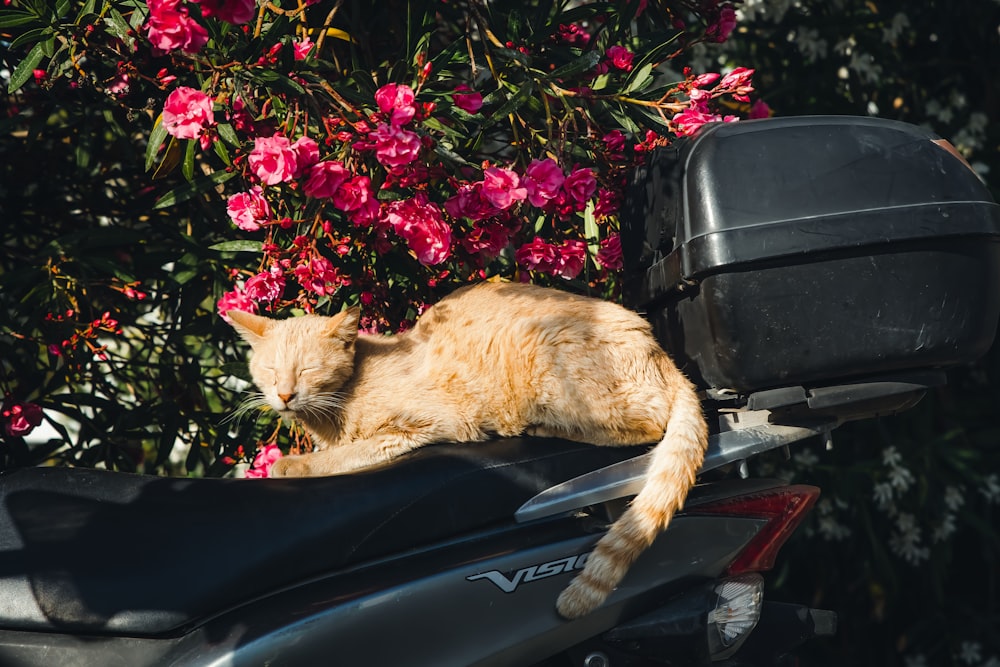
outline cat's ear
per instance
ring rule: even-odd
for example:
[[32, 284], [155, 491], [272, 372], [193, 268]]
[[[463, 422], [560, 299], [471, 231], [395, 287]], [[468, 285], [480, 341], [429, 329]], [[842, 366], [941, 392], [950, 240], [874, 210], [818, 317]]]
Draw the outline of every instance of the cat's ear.
[[232, 326], [238, 332], [242, 338], [252, 346], [256, 344], [266, 335], [267, 331], [270, 327], [272, 320], [268, 318], [244, 311], [238, 310], [230, 310], [226, 314], [229, 319]]
[[357, 338], [360, 315], [360, 309], [356, 306], [352, 306], [332, 317], [328, 326], [328, 333], [333, 337], [342, 341], [345, 347], [349, 346], [354, 343]]

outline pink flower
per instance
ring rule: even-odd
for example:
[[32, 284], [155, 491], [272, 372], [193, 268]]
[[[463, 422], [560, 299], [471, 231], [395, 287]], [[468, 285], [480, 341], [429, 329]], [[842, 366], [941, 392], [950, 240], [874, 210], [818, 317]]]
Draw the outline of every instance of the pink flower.
[[714, 122], [733, 122], [739, 119], [735, 116], [729, 116], [723, 117], [720, 115], [711, 113], [706, 107], [695, 105], [677, 114], [672, 118], [672, 122], [676, 127], [675, 131], [678, 136], [687, 136], [695, 134], [704, 124]]
[[600, 248], [596, 257], [596, 261], [605, 268], [611, 270], [621, 270], [623, 263], [621, 244], [619, 235], [615, 233], [604, 239], [600, 243]]
[[567, 44], [573, 46], [585, 46], [589, 43], [591, 36], [578, 24], [559, 24], [557, 33], [554, 38]]
[[309, 170], [309, 175], [304, 185], [304, 192], [307, 196], [315, 198], [331, 198], [335, 196], [341, 185], [352, 176], [340, 161], [324, 161], [314, 164]]
[[555, 245], [546, 242], [536, 236], [532, 242], [522, 245], [515, 253], [515, 259], [518, 264], [529, 270], [534, 270], [544, 273], [551, 273], [559, 267], [559, 251]]
[[473, 183], [464, 183], [459, 186], [456, 194], [450, 198], [444, 203], [444, 207], [449, 216], [455, 219], [466, 218], [475, 221], [479, 221], [497, 214], [501, 212], [482, 196], [483, 185], [481, 181]]
[[713, 41], [720, 43], [726, 41], [735, 27], [737, 22], [736, 13], [734, 7], [728, 3], [721, 6], [718, 17], [706, 30], [706, 34]]
[[414, 161], [418, 158], [421, 145], [420, 137], [416, 133], [386, 124], [380, 124], [369, 136], [374, 142], [376, 157], [380, 164], [389, 167], [397, 167], [406, 165]]
[[319, 148], [317, 143], [312, 139], [304, 135], [291, 145], [291, 149], [295, 152], [296, 158], [296, 167], [294, 173], [295, 178], [302, 176], [310, 167], [318, 162], [319, 158]]
[[462, 246], [471, 254], [481, 253], [488, 259], [496, 258], [509, 244], [511, 231], [502, 224], [495, 222], [488, 222], [482, 225], [475, 226], [461, 241]]
[[755, 70], [744, 67], [738, 67], [733, 70], [724, 76], [717, 87], [730, 90], [736, 99], [744, 102], [749, 101], [748, 94], [754, 90], [751, 80]]
[[616, 129], [611, 131], [602, 137], [602, 141], [605, 145], [608, 152], [612, 154], [620, 154], [624, 151], [626, 140], [626, 135], [620, 130]]
[[272, 302], [281, 297], [285, 288], [285, 279], [282, 270], [277, 267], [271, 267], [269, 271], [260, 273], [247, 280], [245, 286], [245, 291], [248, 296], [255, 301]]
[[235, 25], [241, 25], [250, 21], [256, 13], [256, 4], [254, 0], [192, 0], [201, 6], [203, 17], [214, 17]]
[[42, 422], [43, 414], [42, 407], [29, 402], [15, 402], [8, 397], [0, 414], [4, 421], [4, 430], [9, 437], [23, 437], [27, 435]]
[[405, 240], [410, 249], [416, 254], [418, 261], [426, 266], [438, 264], [446, 260], [450, 256], [451, 229], [444, 221], [441, 210], [433, 203], [427, 201], [425, 196], [418, 193], [414, 198], [389, 203], [386, 217], [396, 234]]
[[260, 186], [253, 186], [250, 191], [234, 194], [227, 201], [227, 213], [237, 227], [246, 231], [256, 231], [260, 229], [261, 225], [271, 217], [271, 210]]
[[748, 118], [752, 119], [769, 118], [773, 112], [767, 103], [760, 99], [757, 99], [752, 105], [748, 114]]
[[381, 111], [388, 114], [391, 125], [396, 126], [401, 126], [412, 120], [416, 112], [414, 92], [409, 86], [392, 83], [380, 87], [375, 94], [375, 99]]
[[517, 174], [509, 169], [494, 167], [490, 167], [485, 170], [481, 192], [483, 197], [494, 206], [499, 209], [504, 210], [512, 206], [515, 202], [524, 200], [527, 196], [527, 189], [520, 185], [520, 180]]
[[239, 310], [253, 313], [257, 313], [257, 305], [241, 288], [237, 287], [232, 291], [225, 294], [217, 301], [217, 311], [222, 318], [231, 325], [232, 321], [226, 313], [233, 310]]
[[528, 200], [533, 206], [542, 207], [550, 200], [557, 196], [566, 179], [565, 175], [556, 162], [550, 158], [542, 160], [534, 160], [529, 164], [521, 181], [526, 191]]
[[586, 260], [586, 244], [584, 241], [575, 239], [566, 239], [558, 249], [558, 264], [552, 273], [567, 279], [573, 279], [577, 277], [584, 267]]
[[371, 186], [370, 177], [361, 175], [352, 177], [341, 182], [333, 196], [334, 206], [345, 212], [359, 211], [375, 198]]
[[278, 459], [282, 458], [283, 454], [278, 446], [274, 444], [268, 444], [258, 451], [251, 466], [245, 473], [245, 478], [266, 478], [270, 477], [270, 472], [273, 465]]
[[163, 110], [162, 123], [168, 134], [179, 139], [196, 139], [205, 127], [214, 124], [213, 103], [211, 98], [199, 90], [188, 87], [182, 86], [172, 91], [166, 99]]
[[452, 96], [452, 100], [455, 106], [470, 114], [476, 114], [481, 110], [483, 103], [482, 95], [480, 93], [473, 91], [466, 85], [463, 84], [458, 86]]
[[693, 87], [702, 87], [710, 85], [717, 81], [720, 77], [720, 74], [714, 72], [710, 72], [699, 75], [692, 80], [691, 85]]
[[209, 41], [206, 29], [189, 16], [187, 7], [181, 4], [181, 0], [148, 0], [149, 18], [146, 24], [147, 36], [151, 44], [154, 55], [159, 56], [178, 50], [191, 54], [198, 52]]
[[292, 180], [298, 169], [298, 155], [287, 138], [277, 133], [270, 137], [256, 137], [254, 148], [248, 156], [248, 163], [258, 178], [267, 185], [273, 185]]
[[597, 187], [597, 183], [596, 178], [592, 169], [584, 167], [580, 167], [573, 170], [566, 178], [563, 184], [563, 189], [572, 199], [581, 204], [585, 203], [591, 199], [596, 191]]
[[621, 208], [621, 194], [620, 190], [602, 188], [598, 190], [596, 203], [594, 209], [594, 213], [595, 217], [600, 218], [606, 217], [615, 213]]
[[307, 264], [299, 264], [294, 270], [295, 277], [302, 287], [320, 296], [333, 294], [345, 280], [329, 260], [323, 257], [312, 258]]
[[632, 70], [634, 54], [625, 47], [618, 45], [610, 46], [606, 51], [606, 56], [615, 68], [627, 72]]
[[299, 61], [306, 59], [314, 46], [314, 42], [306, 36], [301, 41], [293, 42], [293, 54], [294, 60]]

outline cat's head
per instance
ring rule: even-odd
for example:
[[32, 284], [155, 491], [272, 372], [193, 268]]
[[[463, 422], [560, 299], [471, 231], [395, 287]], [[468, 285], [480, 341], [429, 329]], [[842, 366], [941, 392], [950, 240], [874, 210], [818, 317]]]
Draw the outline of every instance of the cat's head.
[[236, 330], [251, 346], [253, 352], [249, 365], [251, 376], [270, 407], [284, 416], [314, 417], [321, 418], [337, 407], [338, 401], [336, 393], [353, 374], [354, 366], [355, 342], [357, 338], [359, 313], [357, 308], [351, 308], [331, 317], [309, 315], [281, 320], [256, 315], [241, 311], [231, 311], [227, 314]]

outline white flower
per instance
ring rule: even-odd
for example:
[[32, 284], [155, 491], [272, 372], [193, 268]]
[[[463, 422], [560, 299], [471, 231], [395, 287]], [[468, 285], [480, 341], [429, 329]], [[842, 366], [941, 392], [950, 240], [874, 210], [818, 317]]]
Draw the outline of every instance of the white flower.
[[970, 665], [979, 662], [981, 659], [981, 644], [978, 642], [966, 641], [961, 644], [960, 648], [959, 659], [963, 662]]
[[918, 654], [909, 655], [904, 660], [904, 667], [927, 667], [928, 665], [926, 657], [922, 654], [918, 653]]
[[990, 504], [994, 504], [1000, 501], [1000, 480], [996, 472], [983, 479], [984, 487], [979, 489], [979, 491]]
[[828, 541], [839, 541], [850, 537], [851, 533], [850, 529], [837, 521], [833, 516], [825, 516], [819, 519], [818, 528], [821, 535]]
[[878, 84], [883, 70], [882, 66], [875, 63], [875, 58], [871, 54], [856, 51], [852, 54], [849, 66], [850, 69], [857, 73], [860, 78], [867, 84]]
[[929, 558], [929, 548], [920, 546], [921, 540], [920, 530], [913, 515], [908, 513], [901, 513], [897, 516], [896, 523], [898, 531], [890, 537], [889, 544], [891, 550], [908, 562], [915, 565]]
[[905, 492], [912, 484], [915, 479], [908, 469], [901, 466], [898, 466], [889, 471], [889, 482], [893, 487], [901, 492]]
[[793, 455], [793, 461], [801, 467], [804, 468], [810, 468], [819, 462], [819, 458], [810, 448], [805, 448]]
[[944, 497], [944, 502], [950, 511], [955, 512], [964, 504], [964, 487], [960, 486], [952, 486], [950, 485], [946, 487]]
[[907, 534], [915, 534], [915, 539], [919, 540], [919, 530], [914, 515], [909, 513], [900, 513], [896, 521], [897, 529], [901, 532]]
[[934, 543], [938, 543], [944, 541], [956, 531], [955, 516], [949, 513], [944, 516], [939, 524], [934, 530], [932, 534], [932, 539]]
[[889, 446], [882, 451], [882, 456], [883, 464], [891, 468], [897, 466], [902, 463], [902, 456], [895, 446]]
[[873, 495], [875, 501], [879, 509], [885, 509], [892, 503], [893, 497], [893, 488], [891, 484], [887, 482], [880, 482], [874, 486]]
[[799, 27], [798, 31], [789, 36], [794, 38], [796, 45], [805, 58], [808, 63], [815, 63], [818, 59], [826, 57], [827, 53], [828, 44], [825, 39], [820, 38], [818, 29], [814, 28], [807, 29]]
[[903, 31], [910, 27], [910, 23], [905, 14], [900, 12], [895, 14], [890, 25], [883, 28], [883, 42], [888, 43], [896, 42]]

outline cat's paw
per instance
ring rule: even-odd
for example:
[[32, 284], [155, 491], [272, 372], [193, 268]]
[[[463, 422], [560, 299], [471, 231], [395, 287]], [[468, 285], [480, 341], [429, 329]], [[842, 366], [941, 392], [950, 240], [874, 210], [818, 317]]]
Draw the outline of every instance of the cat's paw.
[[304, 477], [312, 475], [311, 469], [307, 461], [302, 456], [286, 456], [277, 460], [273, 463], [269, 473], [271, 477]]

